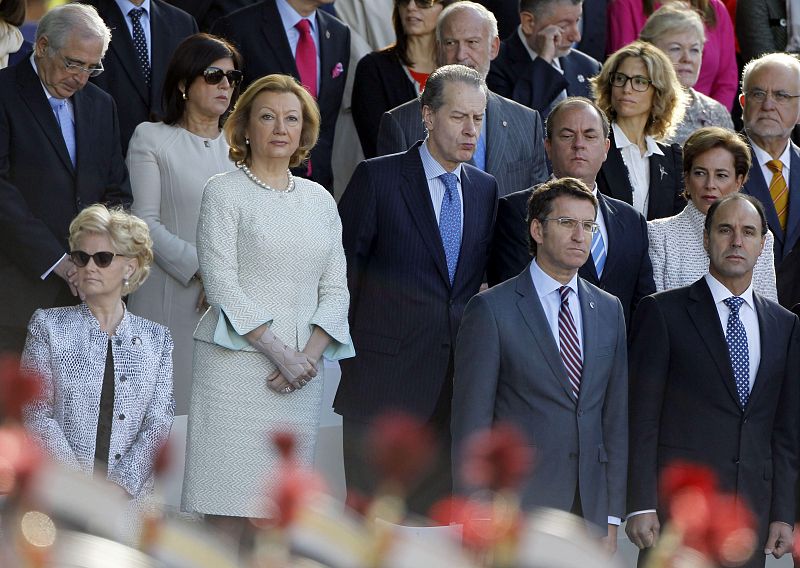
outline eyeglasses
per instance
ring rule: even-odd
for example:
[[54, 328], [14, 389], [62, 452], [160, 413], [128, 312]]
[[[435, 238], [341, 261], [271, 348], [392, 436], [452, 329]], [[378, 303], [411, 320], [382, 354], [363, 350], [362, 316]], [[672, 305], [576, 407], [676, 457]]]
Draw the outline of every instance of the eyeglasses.
[[543, 223], [549, 221], [557, 223], [559, 227], [574, 231], [576, 227], [580, 225], [586, 233], [593, 234], [599, 230], [599, 226], [596, 222], [590, 221], [581, 221], [575, 218], [563, 217], [558, 218], [545, 218], [540, 221]]
[[613, 87], [624, 88], [627, 82], [630, 81], [633, 90], [639, 92], [643, 92], [647, 91], [652, 83], [652, 80], [640, 75], [632, 76], [632, 77], [622, 73], [616, 72], [610, 74], [609, 81]]
[[79, 267], [85, 267], [88, 263], [90, 259], [93, 259], [96, 266], [100, 268], [106, 268], [111, 264], [115, 256], [126, 256], [121, 254], [105, 251], [97, 252], [93, 254], [89, 254], [83, 251], [78, 250], [70, 252], [70, 257], [74, 264]]
[[235, 87], [243, 80], [243, 73], [239, 70], [231, 70], [225, 71], [217, 67], [207, 67], [203, 72], [203, 77], [206, 83], [212, 85], [219, 84], [223, 78], [227, 78], [228, 82], [231, 87]]
[[61, 55], [65, 68], [68, 73], [76, 75], [81, 73], [85, 73], [90, 77], [96, 77], [103, 73], [104, 69], [101, 62], [86, 68], [83, 64], [65, 56]]
[[800, 97], [800, 93], [795, 95], [787, 93], [784, 91], [767, 91], [756, 88], [745, 91], [745, 97], [758, 103], [763, 103], [770, 95], [777, 105], [787, 105], [795, 99]]
[[[416, 6], [421, 9], [428, 9], [435, 5], [440, 0], [414, 0]], [[407, 6], [411, 0], [395, 0], [395, 3], [399, 6]]]

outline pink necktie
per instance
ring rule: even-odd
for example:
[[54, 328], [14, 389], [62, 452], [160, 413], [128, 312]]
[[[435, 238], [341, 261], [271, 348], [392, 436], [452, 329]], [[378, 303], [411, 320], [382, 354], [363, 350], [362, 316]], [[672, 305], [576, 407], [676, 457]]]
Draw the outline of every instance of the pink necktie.
[[317, 83], [317, 57], [316, 48], [311, 33], [311, 27], [310, 22], [306, 19], [302, 19], [295, 26], [298, 30], [300, 34], [296, 49], [296, 64], [300, 77], [301, 82], [306, 89], [316, 98], [318, 94]]

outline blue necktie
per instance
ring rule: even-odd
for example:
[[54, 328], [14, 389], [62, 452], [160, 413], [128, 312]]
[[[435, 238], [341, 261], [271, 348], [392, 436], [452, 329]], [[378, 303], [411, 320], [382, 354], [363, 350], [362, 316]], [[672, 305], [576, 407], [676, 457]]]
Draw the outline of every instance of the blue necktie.
[[750, 390], [749, 381], [749, 352], [746, 331], [739, 315], [740, 308], [744, 301], [741, 297], [733, 296], [723, 300], [730, 310], [726, 331], [726, 338], [737, 391], [742, 408], [746, 407], [749, 397]]
[[128, 12], [132, 25], [132, 38], [139, 62], [147, 85], [150, 85], [151, 77], [151, 69], [149, 61], [147, 40], [140, 20], [145, 13], [145, 8], [134, 8]]
[[475, 151], [473, 157], [473, 162], [476, 167], [483, 171], [486, 171], [486, 146], [484, 133], [483, 129], [478, 137]]
[[65, 99], [50, 98], [49, 102], [55, 114], [60, 127], [61, 132], [73, 166], [76, 166], [76, 145], [74, 124]]
[[601, 232], [599, 228], [593, 235], [591, 247], [591, 253], [595, 265], [598, 278], [602, 276], [603, 269], [606, 261], [607, 256]]
[[439, 219], [439, 228], [446, 259], [450, 283], [453, 283], [460, 251], [461, 239], [461, 201], [458, 189], [458, 184], [456, 175], [452, 173], [444, 173], [439, 176], [445, 187], [445, 194], [442, 201]]

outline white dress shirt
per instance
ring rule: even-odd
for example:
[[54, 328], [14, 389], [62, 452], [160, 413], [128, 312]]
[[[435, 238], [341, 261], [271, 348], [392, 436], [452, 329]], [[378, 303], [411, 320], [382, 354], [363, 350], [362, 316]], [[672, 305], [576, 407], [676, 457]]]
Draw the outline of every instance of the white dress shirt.
[[150, 0], [144, 0], [140, 6], [138, 6], [129, 0], [115, 0], [123, 15], [123, 19], [125, 22], [131, 38], [133, 38], [133, 25], [129, 14], [132, 9], [143, 8], [144, 12], [140, 20], [146, 41], [148, 56], [148, 62], [152, 63], [152, 46], [150, 20]]
[[[425, 141], [419, 146], [419, 151], [429, 190], [437, 224], [438, 225], [443, 201], [446, 191], [444, 183], [438, 176], [449, 172], [430, 154]], [[459, 195], [461, 230], [463, 236], [463, 225], [464, 221], [463, 208], [463, 191], [460, 177], [462, 168], [461, 163], [451, 172], [456, 176]]]
[[649, 156], [654, 155], [664, 155], [654, 138], [645, 135], [646, 151], [642, 154], [637, 144], [630, 141], [622, 130], [616, 123], [611, 123], [614, 135], [616, 148], [619, 149], [628, 172], [629, 180], [633, 190], [632, 206], [646, 218], [649, 201], [649, 187], [650, 171]]
[[321, 87], [321, 72], [319, 28], [318, 27], [316, 10], [309, 16], [304, 18], [285, 0], [275, 0], [293, 56], [296, 56], [296, 51], [300, 36], [300, 31], [294, 26], [302, 19], [306, 19], [310, 22], [311, 28], [311, 35], [315, 45], [316, 51], [317, 85], [319, 90]]

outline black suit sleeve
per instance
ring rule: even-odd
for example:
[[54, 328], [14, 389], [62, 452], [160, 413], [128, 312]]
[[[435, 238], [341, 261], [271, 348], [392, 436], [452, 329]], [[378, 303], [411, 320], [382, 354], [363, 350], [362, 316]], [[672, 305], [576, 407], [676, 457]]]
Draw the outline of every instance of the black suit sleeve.
[[519, 274], [531, 259], [528, 247], [528, 233], [526, 221], [526, 209], [525, 205], [530, 192], [526, 191], [505, 196], [499, 200], [497, 206], [497, 213], [491, 250], [487, 268], [487, 277], [489, 286], [493, 286]]
[[387, 98], [377, 59], [367, 55], [358, 62], [353, 83], [352, 98], [352, 116], [365, 158], [371, 158], [377, 155], [376, 150], [378, 135], [378, 131], [383, 113], [391, 109], [391, 104]]
[[107, 185], [103, 198], [103, 202], [112, 206], [120, 205], [127, 209], [131, 207], [133, 200], [132, 192], [128, 175], [128, 171], [122, 153], [120, 138], [120, 130], [116, 107], [116, 103], [112, 100], [112, 112], [114, 151], [109, 163], [109, 169], [107, 177]]
[[679, 213], [685, 208], [687, 201], [683, 194], [685, 189], [683, 173], [683, 166], [682, 147], [678, 144], [672, 144], [670, 147], [673, 161], [672, 166], [675, 174], [674, 179], [676, 179], [675, 188], [673, 208], [673, 216]]
[[405, 152], [416, 141], [408, 141], [400, 124], [399, 124], [392, 113], [385, 112], [381, 118], [378, 133], [376, 147], [376, 155], [380, 156], [390, 154], [401, 152]]
[[657, 495], [658, 467], [657, 458], [660, 418], [669, 369], [670, 347], [668, 327], [656, 297], [648, 296], [641, 301], [634, 315], [631, 332], [629, 356], [629, 441], [628, 495], [627, 512], [658, 508]]

